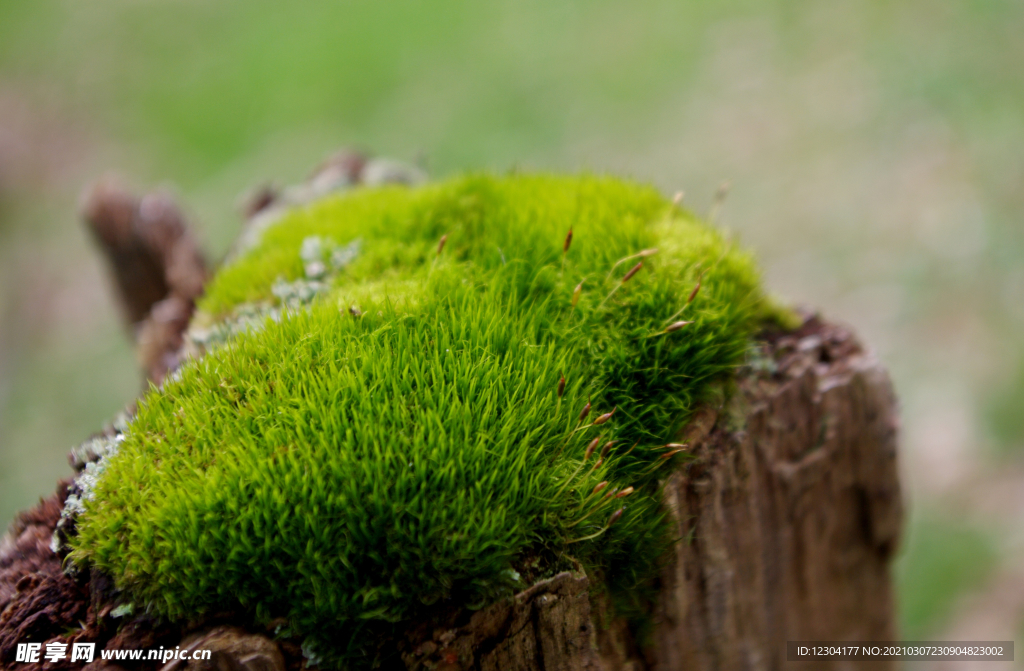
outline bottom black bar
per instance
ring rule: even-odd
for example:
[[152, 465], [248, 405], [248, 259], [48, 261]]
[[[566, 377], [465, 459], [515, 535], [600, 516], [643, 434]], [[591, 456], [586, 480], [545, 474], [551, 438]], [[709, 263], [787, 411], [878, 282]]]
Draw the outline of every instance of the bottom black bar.
[[787, 641], [787, 661], [843, 660], [858, 661], [885, 660], [920, 661], [972, 660], [979, 661], [1013, 661], [1014, 641], [1007, 641]]

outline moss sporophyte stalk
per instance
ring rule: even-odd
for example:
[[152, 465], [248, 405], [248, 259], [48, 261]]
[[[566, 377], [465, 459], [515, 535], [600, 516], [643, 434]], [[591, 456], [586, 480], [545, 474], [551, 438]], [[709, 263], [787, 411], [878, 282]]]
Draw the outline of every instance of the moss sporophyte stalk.
[[660, 553], [671, 541], [659, 506], [658, 484], [687, 453], [675, 440], [694, 409], [739, 362], [767, 311], [752, 258], [651, 188], [611, 178], [477, 175], [420, 188], [388, 187], [358, 190], [293, 210], [218, 273], [202, 299], [194, 333], [208, 351], [143, 399], [115, 454], [109, 457], [78, 520], [71, 561], [107, 572], [135, 603], [171, 620], [231, 609], [263, 622], [282, 617], [322, 655], [359, 658], [368, 637], [359, 632], [400, 625], [444, 606], [478, 608], [528, 586], [524, 583], [566, 566], [579, 566], [627, 611], [651, 582]]

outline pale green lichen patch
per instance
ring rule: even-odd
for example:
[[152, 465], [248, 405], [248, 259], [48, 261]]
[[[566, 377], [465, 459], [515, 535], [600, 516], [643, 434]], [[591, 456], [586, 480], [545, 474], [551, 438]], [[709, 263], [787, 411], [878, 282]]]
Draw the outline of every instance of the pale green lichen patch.
[[[332, 198], [294, 212], [263, 233], [260, 243], [216, 276], [201, 307], [214, 324], [256, 304], [275, 311], [255, 330], [242, 330], [147, 396], [81, 516], [73, 557], [110, 573], [133, 600], [173, 619], [226, 608], [243, 608], [262, 621], [282, 616], [327, 659], [366, 654], [364, 628], [407, 621], [441, 604], [481, 606], [549, 570], [578, 560], [626, 608], [642, 593], [669, 538], [658, 511], [657, 482], [673, 461], [664, 449], [715, 383], [741, 363], [759, 320], [769, 313], [751, 258], [644, 186], [599, 177], [476, 176], [418, 189], [384, 187]], [[325, 288], [290, 308], [281, 286], [319, 281]]]

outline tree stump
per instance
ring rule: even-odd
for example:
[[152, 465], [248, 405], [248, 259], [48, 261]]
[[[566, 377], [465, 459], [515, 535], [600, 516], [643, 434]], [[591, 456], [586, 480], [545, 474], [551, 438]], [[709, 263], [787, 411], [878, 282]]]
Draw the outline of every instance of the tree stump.
[[[896, 639], [890, 565], [900, 537], [902, 510], [896, 462], [897, 406], [886, 371], [847, 329], [809, 314], [794, 332], [760, 334], [758, 355], [737, 374], [735, 388], [720, 406], [701, 408], [681, 439], [691, 445], [696, 458], [675, 472], [664, 485], [664, 500], [677, 541], [662, 570], [651, 630], [639, 640], [593, 590], [585, 574], [563, 573], [537, 583], [506, 602], [408, 631], [399, 645], [398, 668], [450, 671], [468, 669], [513, 671], [782, 669], [788, 641], [880, 641]], [[209, 662], [170, 660], [163, 669], [304, 669], [303, 653], [293, 641], [274, 641], [272, 630], [257, 630], [229, 614], [173, 626], [142, 613], [117, 616], [105, 601], [113, 586], [102, 576], [67, 575], [50, 546], [68, 490], [64, 481], [54, 496], [18, 516], [0, 545], [0, 663], [5, 668], [39, 668], [14, 661], [17, 643], [95, 641], [98, 649], [174, 647], [212, 649]], [[86, 215], [113, 264], [129, 321], [135, 326], [143, 371], [156, 382], [177, 365], [182, 335], [207, 269], [175, 206], [162, 199], [157, 217], [109, 181], [86, 200]], [[318, 194], [332, 185], [409, 178], [409, 174], [346, 153], [328, 162], [294, 198]], [[254, 224], [276, 203], [273, 194], [263, 190], [247, 209]], [[46, 669], [84, 668], [66, 661], [46, 664]], [[97, 657], [89, 669], [121, 668]], [[161, 668], [162, 662], [149, 662], [135, 668]], [[815, 668], [839, 668], [821, 661]]]

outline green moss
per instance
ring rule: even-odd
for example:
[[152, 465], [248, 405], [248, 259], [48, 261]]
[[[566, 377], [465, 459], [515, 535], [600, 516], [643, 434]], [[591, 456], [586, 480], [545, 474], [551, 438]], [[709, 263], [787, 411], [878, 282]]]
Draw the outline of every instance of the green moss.
[[[292, 629], [332, 655], [360, 655], [361, 628], [409, 620], [440, 604], [482, 605], [523, 586], [523, 580], [578, 560], [600, 580], [624, 612], [640, 613], [660, 552], [669, 541], [658, 506], [657, 483], [671, 463], [663, 451], [716, 380], [741, 363], [754, 329], [766, 311], [753, 262], [712, 230], [675, 209], [651, 188], [599, 177], [473, 176], [422, 189], [380, 188], [329, 199], [294, 213], [266, 232], [258, 245], [215, 277], [201, 306], [210, 319], [226, 319], [255, 302], [275, 303], [274, 283], [304, 278], [303, 242], [314, 236], [342, 247], [359, 238], [358, 253], [324, 281], [330, 286], [306, 310], [285, 310], [259, 330], [242, 333], [182, 370], [177, 379], [148, 394], [80, 521], [73, 557], [109, 572], [136, 600], [173, 619], [240, 605], [261, 620], [286, 616]], [[584, 452], [593, 439], [615, 444], [601, 466]], [[633, 278], [622, 282], [637, 253], [656, 248]], [[635, 487], [627, 498], [606, 498], [603, 493]], [[596, 425], [594, 418], [615, 409], [612, 420]], [[609, 516], [622, 507], [622, 517], [608, 529]], [[691, 324], [666, 333], [667, 325], [684, 320]], [[581, 409], [590, 401], [593, 412], [580, 423]], [[563, 243], [571, 227], [572, 245], [563, 255]], [[595, 497], [590, 494], [605, 479], [611, 483]], [[584, 283], [576, 305], [573, 288]]]

